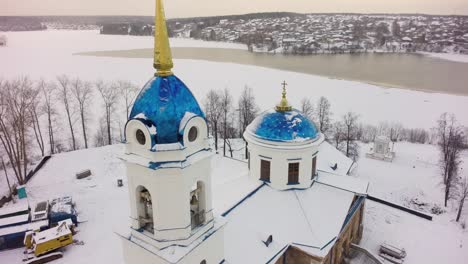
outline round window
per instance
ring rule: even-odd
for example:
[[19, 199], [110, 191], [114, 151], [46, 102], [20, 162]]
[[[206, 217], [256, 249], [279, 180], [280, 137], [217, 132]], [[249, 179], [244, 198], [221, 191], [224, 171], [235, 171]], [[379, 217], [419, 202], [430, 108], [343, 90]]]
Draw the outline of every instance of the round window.
[[144, 132], [141, 130], [139, 128], [136, 132], [136, 138], [139, 144], [144, 145], [146, 144], [146, 138]]
[[189, 131], [188, 138], [190, 142], [192, 142], [196, 140], [198, 135], [198, 129], [195, 127], [191, 127]]

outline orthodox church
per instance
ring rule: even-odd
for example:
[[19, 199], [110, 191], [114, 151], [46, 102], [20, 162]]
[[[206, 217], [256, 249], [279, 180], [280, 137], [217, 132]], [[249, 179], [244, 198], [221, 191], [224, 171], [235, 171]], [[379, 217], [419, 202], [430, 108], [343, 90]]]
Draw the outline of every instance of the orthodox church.
[[210, 147], [205, 115], [196, 99], [188, 88], [172, 71], [173, 65], [162, 1], [156, 0], [154, 67], [157, 71], [154, 76], [142, 89], [136, 100], [125, 128], [126, 144], [124, 158], [127, 169], [131, 225], [128, 231], [120, 235], [122, 241], [125, 263], [189, 263], [193, 264], [220, 263], [240, 264], [257, 263], [341, 263], [347, 254], [351, 243], [358, 243], [362, 235], [363, 213], [368, 183], [347, 175], [354, 163], [324, 141], [324, 136], [308, 118], [289, 104], [284, 81], [282, 98], [278, 105], [257, 117], [246, 129], [243, 137], [248, 143], [248, 164], [230, 160], [234, 168], [245, 168], [235, 177], [227, 177], [223, 170], [230, 170], [228, 162], [220, 166], [212, 166], [212, 159], [223, 159], [214, 155]]

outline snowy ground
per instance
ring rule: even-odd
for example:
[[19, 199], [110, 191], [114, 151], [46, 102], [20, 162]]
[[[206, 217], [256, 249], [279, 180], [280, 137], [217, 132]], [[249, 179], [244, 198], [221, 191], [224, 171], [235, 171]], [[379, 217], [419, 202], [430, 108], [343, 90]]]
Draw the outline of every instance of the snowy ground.
[[444, 53], [435, 53], [423, 52], [419, 52], [419, 53], [430, 57], [437, 58], [445, 60], [457, 62], [468, 63], [468, 55], [462, 54]]
[[[53, 263], [73, 264], [106, 263], [123, 264], [120, 241], [116, 233], [129, 227], [129, 211], [124, 164], [118, 157], [123, 154], [123, 145], [113, 146], [77, 151], [55, 155], [27, 186], [28, 195], [32, 203], [64, 195], [72, 195], [80, 214], [79, 219], [86, 222], [79, 225], [79, 232], [74, 239], [84, 241], [85, 246], [75, 245], [67, 247], [64, 258]], [[364, 236], [361, 244], [376, 253], [380, 244], [385, 241], [405, 248], [408, 254], [405, 263], [411, 264], [426, 263], [463, 263], [468, 257], [468, 251], [464, 248], [468, 243], [468, 230], [463, 230], [454, 220], [454, 208], [430, 221], [369, 201], [366, 205]], [[437, 150], [434, 146], [403, 143], [399, 143], [395, 148], [398, 156], [393, 163], [389, 163], [361, 158], [354, 174], [371, 182], [370, 194], [404, 204], [408, 197], [417, 197], [428, 203], [442, 203], [442, 190], [438, 184], [439, 178], [435, 164], [437, 157]], [[216, 215], [236, 202], [237, 194], [226, 195], [226, 192], [232, 192], [236, 187], [225, 189], [215, 187], [230, 182], [233, 187], [237, 182], [246, 180], [247, 164], [218, 156], [213, 159], [214, 189], [213, 197]], [[21, 249], [0, 252], [0, 263], [21, 264]], [[75, 173], [83, 169], [91, 169], [93, 174], [89, 179], [75, 180]], [[124, 188], [118, 188], [116, 184], [117, 179], [124, 179]], [[221, 191], [223, 197], [229, 197], [225, 202], [216, 198]], [[468, 221], [468, 214], [465, 210], [464, 219]], [[468, 153], [463, 159], [468, 163]], [[250, 190], [237, 190], [246, 193]], [[366, 145], [361, 150], [365, 151]]]
[[[456, 208], [455, 203], [450, 203], [446, 213], [435, 215], [432, 222], [389, 207], [367, 200], [364, 228], [364, 236], [360, 244], [376, 253], [380, 244], [385, 242], [406, 248], [408, 254], [405, 263], [465, 263], [468, 259], [468, 252], [465, 248], [468, 244], [468, 229], [463, 230], [460, 224], [455, 222]], [[443, 187], [440, 183], [441, 179], [437, 164], [439, 152], [436, 146], [415, 144], [400, 142], [395, 145], [396, 157], [392, 163], [365, 158], [365, 152], [369, 150], [370, 145], [361, 145], [361, 156], [353, 176], [365, 179], [370, 182], [369, 194], [381, 198], [419, 210], [429, 213], [434, 204], [443, 207]], [[462, 167], [466, 168], [468, 161], [468, 152], [464, 151], [463, 156], [463, 162]], [[410, 202], [414, 197], [420, 202], [426, 203], [426, 206], [417, 206]], [[468, 209], [465, 208], [462, 221], [468, 222]], [[466, 169], [461, 170], [466, 175]]]

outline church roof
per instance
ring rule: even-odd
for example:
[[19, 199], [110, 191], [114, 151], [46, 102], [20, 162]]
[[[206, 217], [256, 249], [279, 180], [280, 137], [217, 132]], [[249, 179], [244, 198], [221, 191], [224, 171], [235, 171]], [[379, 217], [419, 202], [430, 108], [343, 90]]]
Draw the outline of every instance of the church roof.
[[319, 136], [319, 132], [314, 123], [298, 110], [296, 109], [292, 109], [288, 111], [278, 111], [274, 109], [269, 110], [264, 112], [259, 116], [247, 127], [246, 131], [250, 134], [256, 137], [264, 140], [280, 142], [300, 142], [317, 139]]
[[[362, 180], [347, 176], [339, 171], [335, 174], [325, 172], [327, 165], [338, 160], [350, 159], [339, 152], [330, 152], [322, 158], [323, 162], [317, 165], [319, 175], [310, 188], [284, 191], [276, 190], [259, 181], [252, 180], [248, 175], [248, 166], [240, 168], [237, 161], [215, 156], [217, 165], [212, 168], [213, 188], [213, 206], [215, 215], [222, 215], [226, 217], [228, 222], [225, 228], [225, 258], [227, 263], [275, 263], [276, 259], [289, 246], [295, 246], [312, 255], [323, 257], [327, 255], [329, 251], [333, 246], [343, 227], [354, 212], [350, 208], [356, 196], [366, 195], [368, 183]], [[328, 143], [323, 141], [319, 147], [319, 153], [325, 148], [333, 147]], [[271, 234], [274, 239], [268, 247], [264, 243]], [[236, 171], [236, 173], [226, 173], [226, 171]], [[243, 254], [248, 251], [253, 254]]]
[[181, 142], [183, 133], [183, 129], [181, 130], [181, 123], [185, 120], [187, 116], [199, 116], [205, 119], [205, 116], [193, 94], [183, 82], [173, 74], [168, 76], [162, 76], [154, 77], [147, 82], [136, 99], [131, 112], [129, 120], [136, 119], [140, 119], [139, 117], [144, 116], [146, 120], [141, 120], [149, 126], [153, 125], [156, 127], [155, 144], [167, 144]]
[[[274, 263], [271, 259], [289, 245], [298, 247], [312, 255], [322, 257], [326, 256], [332, 247], [346, 222], [349, 211], [355, 197], [355, 193], [315, 181], [311, 188], [300, 190], [278, 191], [265, 184], [226, 215], [228, 223], [225, 228], [225, 259], [230, 263]], [[263, 243], [272, 234], [273, 241], [268, 247]], [[241, 252], [255, 252], [247, 255]], [[345, 176], [331, 176], [340, 178]]]

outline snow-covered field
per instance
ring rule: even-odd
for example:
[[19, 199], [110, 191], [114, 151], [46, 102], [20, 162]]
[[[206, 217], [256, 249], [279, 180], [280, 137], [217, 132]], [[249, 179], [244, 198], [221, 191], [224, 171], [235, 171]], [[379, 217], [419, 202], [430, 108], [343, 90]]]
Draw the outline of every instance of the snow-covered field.
[[[408, 255], [405, 263], [468, 263], [468, 252], [465, 248], [468, 244], [468, 229], [462, 229], [460, 224], [455, 222], [457, 208], [455, 203], [451, 203], [443, 214], [435, 215], [432, 222], [371, 201], [367, 201], [364, 228], [364, 235], [361, 244], [374, 252], [378, 251], [378, 246], [385, 241], [405, 248]], [[433, 206], [437, 205], [443, 208], [443, 189], [438, 164], [439, 152], [436, 146], [399, 142], [395, 146], [396, 157], [392, 163], [365, 158], [365, 152], [369, 150], [370, 145], [361, 145], [361, 157], [353, 174], [357, 177], [370, 181], [369, 194], [428, 213]], [[468, 154], [466, 150], [463, 154], [462, 174], [466, 172], [468, 164]], [[468, 222], [468, 209], [464, 209], [462, 222]], [[428, 205], [419, 207], [410, 202], [414, 199], [419, 203], [425, 203]]]

